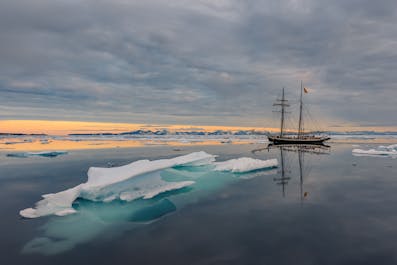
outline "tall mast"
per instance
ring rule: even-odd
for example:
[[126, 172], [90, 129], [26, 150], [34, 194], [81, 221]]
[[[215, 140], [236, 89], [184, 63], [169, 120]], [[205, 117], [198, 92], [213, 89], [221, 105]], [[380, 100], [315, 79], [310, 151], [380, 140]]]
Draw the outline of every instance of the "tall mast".
[[289, 107], [288, 100], [285, 99], [284, 87], [283, 86], [282, 93], [282, 98], [277, 100], [277, 103], [274, 103], [273, 106], [281, 106], [281, 117], [280, 132], [280, 136], [283, 136], [284, 132], [284, 122], [285, 116], [286, 110], [285, 112], [285, 107]]
[[280, 136], [283, 136], [284, 126], [285, 109], [284, 101], [285, 99], [284, 88], [283, 86], [282, 92], [281, 109], [281, 121]]
[[303, 122], [302, 117], [302, 112], [303, 104], [302, 99], [303, 89], [303, 85], [301, 80], [300, 100], [300, 104], [299, 121], [298, 134], [298, 138], [301, 138], [303, 130], [302, 125]]

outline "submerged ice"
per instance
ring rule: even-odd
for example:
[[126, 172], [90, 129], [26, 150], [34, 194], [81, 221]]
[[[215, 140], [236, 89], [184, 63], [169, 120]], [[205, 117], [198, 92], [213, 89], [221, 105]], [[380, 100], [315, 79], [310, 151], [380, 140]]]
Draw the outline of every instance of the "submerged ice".
[[[129, 202], [139, 199], [147, 200], [170, 191], [179, 190], [190, 187], [197, 188], [204, 184], [203, 182], [197, 183], [197, 179], [207, 172], [214, 172], [221, 171], [218, 175], [211, 177], [221, 179], [221, 172], [244, 173], [262, 169], [277, 167], [277, 159], [265, 160], [246, 158], [234, 159], [222, 162], [215, 162], [215, 156], [204, 152], [197, 152], [169, 159], [163, 159], [151, 161], [147, 160], [140, 160], [120, 167], [106, 168], [91, 167], [88, 171], [88, 181], [69, 189], [56, 193], [42, 195], [43, 199], [36, 203], [35, 208], [28, 208], [20, 211], [20, 215], [27, 218], [34, 218], [49, 215], [65, 216], [77, 212], [76, 208], [74, 204], [78, 198], [94, 202], [111, 202], [116, 200]], [[184, 174], [184, 171], [198, 167], [199, 165], [204, 170], [197, 174], [195, 179], [194, 169], [192, 174]]]
[[227, 161], [221, 162], [215, 162], [214, 165], [215, 165], [215, 169], [213, 170], [222, 171], [229, 171], [237, 173], [244, 173], [262, 169], [265, 168], [270, 168], [277, 167], [278, 163], [277, 159], [262, 160], [243, 157], [244, 158], [232, 159]]

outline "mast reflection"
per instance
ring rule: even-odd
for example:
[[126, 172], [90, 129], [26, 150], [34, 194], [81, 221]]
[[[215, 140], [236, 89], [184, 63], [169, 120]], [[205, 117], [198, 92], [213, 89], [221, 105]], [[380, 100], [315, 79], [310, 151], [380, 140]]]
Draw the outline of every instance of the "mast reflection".
[[285, 193], [286, 185], [287, 185], [290, 178], [285, 175], [286, 171], [285, 162], [284, 149], [282, 148], [280, 148], [280, 157], [281, 171], [280, 169], [281, 176], [277, 178], [274, 178], [274, 182], [275, 180], [277, 184], [282, 186], [282, 193], [283, 197], [285, 197]]
[[[322, 144], [270, 144], [265, 148], [269, 151], [273, 149], [279, 149], [280, 155], [280, 165], [279, 176], [273, 179], [275, 182], [282, 187], [282, 196], [285, 197], [286, 193], [286, 187], [291, 179], [289, 175], [291, 172], [290, 168], [292, 167], [291, 159], [288, 159], [294, 157], [294, 154], [297, 154], [299, 177], [299, 187], [300, 201], [303, 202], [304, 198], [307, 197], [308, 193], [304, 191], [304, 187], [303, 187], [305, 175], [306, 172], [305, 167], [312, 165], [305, 164], [305, 157], [308, 156], [325, 155], [329, 155], [331, 151], [330, 146]], [[258, 149], [253, 151], [259, 151]]]

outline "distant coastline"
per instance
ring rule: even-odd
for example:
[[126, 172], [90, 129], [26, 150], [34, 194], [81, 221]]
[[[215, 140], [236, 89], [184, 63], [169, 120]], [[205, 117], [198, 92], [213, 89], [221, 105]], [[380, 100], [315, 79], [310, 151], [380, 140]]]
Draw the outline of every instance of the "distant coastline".
[[[261, 122], [264, 126], [247, 127], [243, 126], [210, 125], [162, 124], [148, 124], [97, 122], [69, 121], [31, 120], [0, 120], [0, 136], [41, 136], [50, 135], [52, 136], [89, 135], [182, 135], [265, 135], [268, 133], [274, 133], [279, 131], [278, 126], [274, 127], [269, 127], [265, 126], [266, 122]], [[345, 124], [341, 124], [338, 126], [333, 126], [322, 128], [323, 132], [333, 135], [360, 135], [364, 134], [375, 135], [388, 135], [397, 134], [397, 126], [357, 126]], [[267, 125], [274, 125], [271, 122]]]
[[[66, 136], [114, 136], [137, 135], [148, 136], [155, 135], [153, 136], [170, 135], [186, 135], [199, 136], [230, 135], [234, 135], [238, 136], [245, 135], [268, 135], [272, 131], [252, 130], [240, 130], [236, 131], [228, 130], [202, 131], [185, 131], [153, 130], [135, 130], [131, 131], [118, 133], [108, 132], [84, 133], [71, 133]], [[354, 136], [357, 135], [371, 135], [375, 136], [390, 135], [397, 135], [397, 131], [388, 131], [384, 132], [372, 131], [347, 131], [343, 132], [329, 131], [325, 131], [326, 134], [338, 136], [339, 135], [343, 136], [350, 135]], [[0, 132], [0, 136], [10, 136], [8, 137], [17, 136], [54, 136], [50, 134], [38, 133], [16, 133]], [[292, 135], [295, 132], [291, 132]]]

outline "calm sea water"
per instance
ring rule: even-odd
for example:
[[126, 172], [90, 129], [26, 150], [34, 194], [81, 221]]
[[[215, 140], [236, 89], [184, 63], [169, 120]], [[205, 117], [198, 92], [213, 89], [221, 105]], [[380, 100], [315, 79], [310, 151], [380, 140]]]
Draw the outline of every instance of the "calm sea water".
[[[262, 171], [230, 178], [225, 175], [212, 175], [208, 187], [203, 180], [203, 192], [195, 193], [189, 189], [163, 195], [152, 202], [112, 203], [108, 204], [79, 201], [76, 206], [82, 214], [59, 217], [46, 217], [34, 219], [21, 219], [18, 211], [31, 206], [44, 194], [64, 190], [86, 181], [86, 172], [90, 166], [122, 165], [140, 159], [155, 159], [172, 157], [200, 150], [219, 155], [218, 161], [246, 156], [262, 159], [278, 158], [281, 162], [279, 149], [252, 151], [261, 147], [256, 145], [238, 145], [183, 147], [177, 151], [171, 146], [121, 149], [71, 151], [68, 155], [53, 158], [7, 158], [5, 152], [0, 153], [0, 264], [236, 264], [397, 264], [397, 160], [389, 158], [355, 157], [351, 154], [352, 146], [347, 144], [335, 144], [323, 155], [293, 150], [283, 150], [284, 170]], [[167, 176], [172, 178], [173, 171], [169, 171]]]

